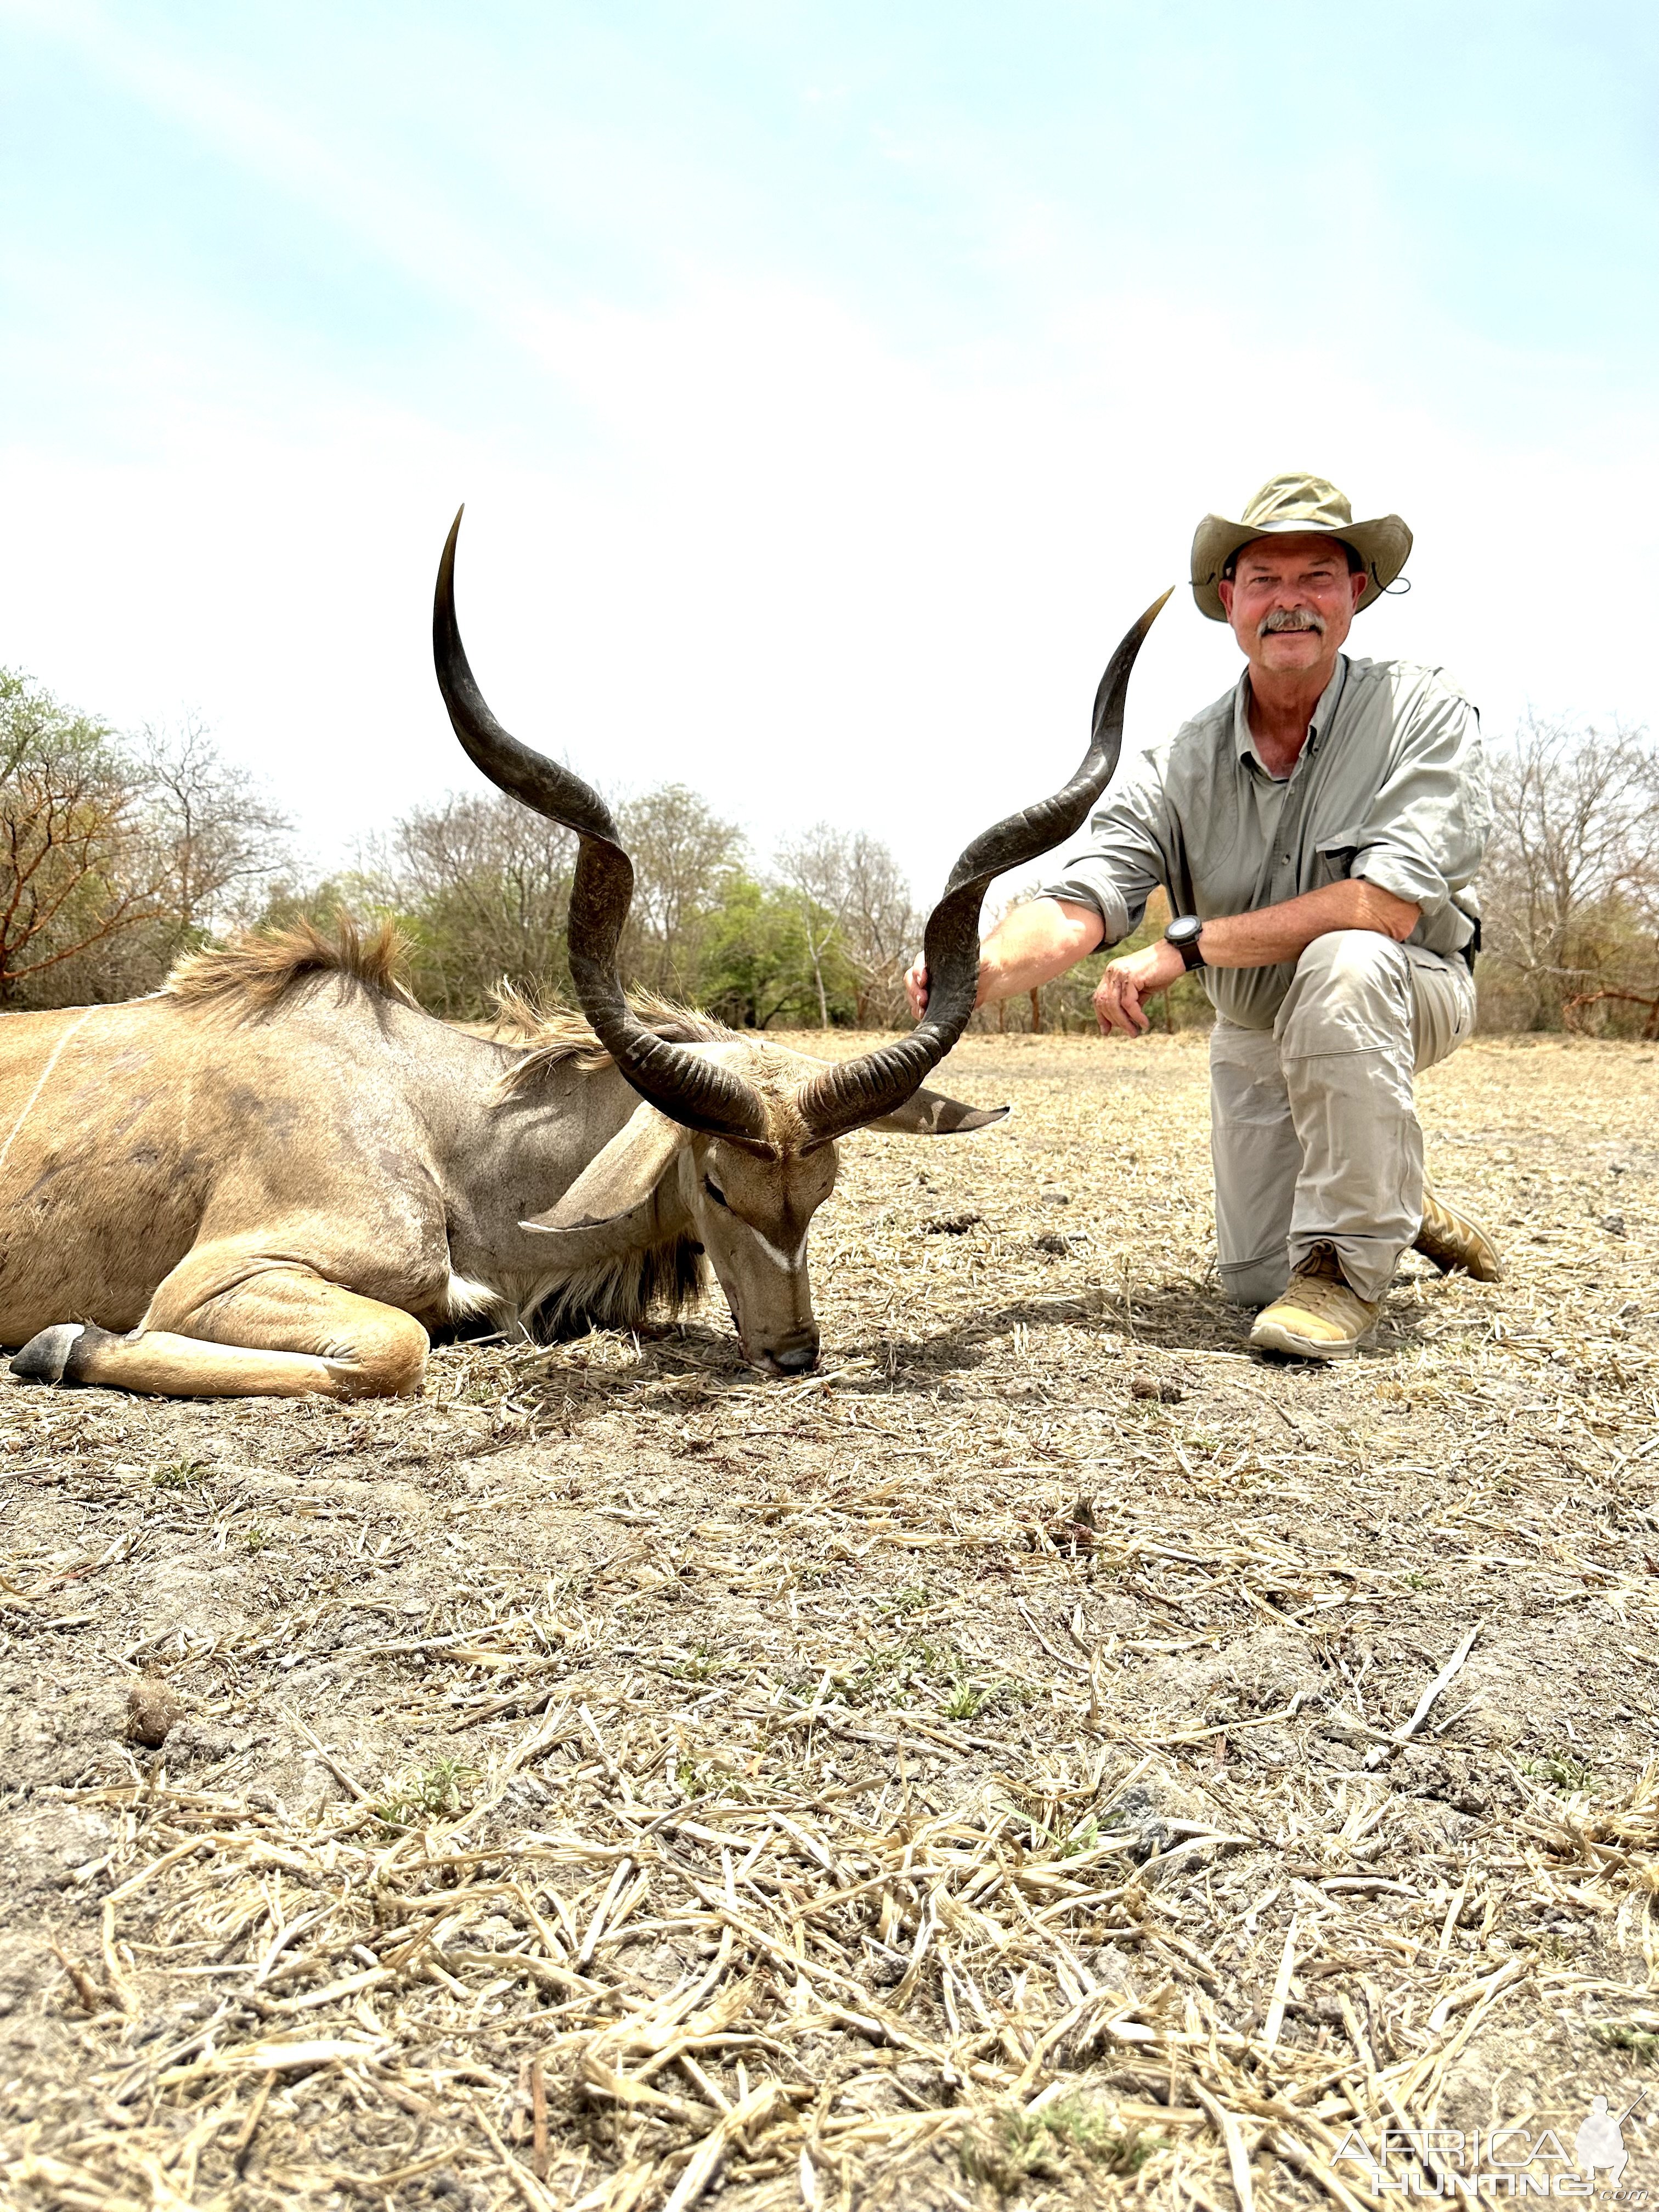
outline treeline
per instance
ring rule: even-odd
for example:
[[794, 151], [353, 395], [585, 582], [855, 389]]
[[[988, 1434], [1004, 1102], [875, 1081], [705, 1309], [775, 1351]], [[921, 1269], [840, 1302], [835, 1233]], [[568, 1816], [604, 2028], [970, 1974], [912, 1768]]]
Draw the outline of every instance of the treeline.
[[[757, 866], [744, 834], [685, 786], [672, 782], [617, 805], [619, 836], [635, 866], [635, 892], [618, 959], [628, 982], [703, 1007], [735, 1027], [890, 1026], [903, 1006], [902, 975], [921, 929], [905, 880], [885, 846], [864, 834], [817, 824]], [[476, 1019], [489, 1014], [494, 986], [503, 978], [552, 994], [568, 994], [565, 928], [576, 842], [503, 794], [459, 794], [404, 817], [356, 870], [319, 885], [278, 884], [266, 905], [273, 919], [303, 911], [320, 916], [337, 908], [397, 920], [412, 946], [411, 982], [425, 1004], [449, 1018]]]
[[[0, 1007], [23, 1008], [110, 1000], [155, 988], [180, 953], [240, 927], [309, 915], [325, 926], [337, 910], [398, 921], [411, 945], [411, 984], [433, 1011], [455, 1019], [487, 1018], [501, 979], [546, 994], [568, 990], [564, 930], [576, 841], [500, 793], [462, 793], [404, 816], [350, 869], [319, 882], [297, 865], [289, 824], [246, 773], [228, 764], [199, 725], [125, 737], [17, 675], [0, 672]], [[903, 1017], [902, 975], [921, 932], [907, 883], [884, 844], [864, 833], [815, 824], [757, 865], [744, 834], [684, 785], [669, 784], [621, 804], [617, 821], [635, 869], [635, 894], [620, 958], [629, 981], [705, 1006], [736, 1027], [888, 1026]]]
[[[488, 1018], [496, 982], [567, 994], [565, 922], [575, 842], [501, 794], [461, 793], [403, 817], [349, 870], [319, 882], [298, 863], [288, 823], [252, 777], [227, 762], [199, 724], [125, 736], [62, 705], [22, 677], [0, 671], [0, 1008], [105, 1001], [154, 989], [181, 952], [245, 926], [308, 915], [325, 926], [337, 910], [397, 920], [411, 945], [413, 987], [434, 1011], [456, 1020]], [[815, 824], [760, 861], [743, 832], [683, 784], [668, 784], [623, 802], [616, 811], [637, 882], [620, 959], [628, 981], [701, 1006], [737, 1027], [907, 1026], [902, 973], [920, 943], [923, 916], [887, 847], [868, 833]], [[1659, 1036], [1659, 766], [1642, 731], [1533, 719], [1495, 757], [1497, 829], [1480, 884], [1487, 915], [1480, 975], [1482, 1028]], [[1104, 957], [1095, 957], [1035, 996], [981, 1012], [980, 1025], [1012, 1030], [1091, 1029], [1091, 996]], [[1187, 977], [1153, 1011], [1161, 1026], [1199, 1026], [1209, 1018], [1200, 987]], [[1134, 943], [1146, 941], [1168, 917], [1156, 899]]]

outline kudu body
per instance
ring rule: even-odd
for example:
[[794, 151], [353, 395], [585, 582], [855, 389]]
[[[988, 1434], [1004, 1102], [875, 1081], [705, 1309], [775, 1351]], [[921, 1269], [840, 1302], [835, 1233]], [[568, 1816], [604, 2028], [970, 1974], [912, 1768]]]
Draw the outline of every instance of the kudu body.
[[0, 1342], [23, 1345], [13, 1370], [27, 1378], [192, 1395], [406, 1394], [420, 1387], [430, 1330], [483, 1312], [541, 1337], [636, 1322], [697, 1295], [705, 1251], [726, 1292], [746, 1357], [774, 1375], [806, 1371], [818, 1356], [805, 1255], [811, 1216], [835, 1183], [837, 1138], [857, 1127], [939, 1136], [989, 1125], [1006, 1109], [975, 1110], [919, 1086], [964, 1026], [974, 1000], [979, 907], [990, 877], [1035, 857], [1076, 829], [1115, 764], [1129, 668], [1157, 606], [1130, 631], [1102, 684], [1089, 755], [1071, 786], [969, 847], [927, 926], [931, 1006], [916, 1030], [855, 1060], [830, 1065], [665, 1009], [643, 1014], [623, 997], [614, 960], [633, 876], [604, 803], [578, 777], [514, 741], [493, 721], [468, 669], [453, 617], [453, 529], [441, 567], [434, 631], [438, 678], [462, 744], [491, 780], [581, 838], [569, 921], [572, 972], [585, 1019], [555, 1014], [520, 1042], [498, 1042], [455, 1029], [421, 1012], [396, 982], [387, 942], [327, 944], [306, 928], [192, 957], [155, 996], [123, 1005], [0, 1018]]

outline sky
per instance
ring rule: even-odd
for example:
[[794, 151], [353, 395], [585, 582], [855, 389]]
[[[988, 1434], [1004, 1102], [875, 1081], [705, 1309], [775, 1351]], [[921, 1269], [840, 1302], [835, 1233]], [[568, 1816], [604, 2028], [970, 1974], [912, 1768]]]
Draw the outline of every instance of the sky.
[[[1081, 753], [1097, 674], [1130, 620], [1185, 570], [1194, 525], [1289, 466], [1329, 475], [1364, 516], [1397, 510], [1417, 533], [1409, 590], [1361, 617], [1352, 649], [1448, 666], [1499, 737], [1528, 707], [1655, 722], [1650, 581], [1659, 563], [1659, 11], [1633, 6], [1400, 0], [1386, 9], [865, 0], [814, 4], [254, 0], [0, 0], [0, 660], [125, 729], [198, 713], [230, 756], [263, 774], [321, 869], [411, 806], [477, 784], [450, 732], [430, 671], [430, 589], [446, 529], [465, 500], [457, 596], [473, 669], [501, 720], [613, 791], [681, 779], [749, 829], [758, 852], [819, 818], [884, 836], [927, 898], [969, 836], [1066, 780]], [[1237, 648], [1181, 590], [1155, 627], [1131, 690], [1130, 744], [1153, 743], [1234, 680]]]

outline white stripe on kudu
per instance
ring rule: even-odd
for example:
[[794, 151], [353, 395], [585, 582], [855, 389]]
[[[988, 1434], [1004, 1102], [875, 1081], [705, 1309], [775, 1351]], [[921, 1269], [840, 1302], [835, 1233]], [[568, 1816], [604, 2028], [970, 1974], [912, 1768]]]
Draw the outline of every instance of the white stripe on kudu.
[[774, 1244], [759, 1231], [751, 1229], [751, 1233], [770, 1259], [784, 1272], [790, 1273], [800, 1266], [805, 1257], [808, 1238], [805, 1233], [793, 1256], [785, 1253]]
[[38, 1102], [62, 1052], [96, 1008], [88, 1006], [59, 1036], [21, 1112], [0, 1149], [0, 1168], [3, 1168], [13, 1144]]

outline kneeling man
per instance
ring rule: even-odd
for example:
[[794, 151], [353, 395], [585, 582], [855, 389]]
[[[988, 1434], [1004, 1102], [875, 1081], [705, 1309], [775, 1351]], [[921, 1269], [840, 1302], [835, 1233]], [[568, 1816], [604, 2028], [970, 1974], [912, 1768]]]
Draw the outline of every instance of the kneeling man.
[[[1490, 830], [1490, 804], [1476, 710], [1443, 672], [1404, 662], [1352, 659], [1341, 651], [1352, 621], [1403, 569], [1413, 537], [1398, 515], [1355, 524], [1347, 499], [1324, 480], [1295, 474], [1264, 485], [1237, 522], [1207, 515], [1194, 539], [1191, 583], [1200, 611], [1231, 625], [1249, 664], [1236, 686], [1115, 784], [1091, 823], [1090, 842], [1032, 901], [1007, 915], [982, 946], [980, 1003], [1024, 994], [1136, 930], [1152, 890], [1163, 885], [1175, 917], [1161, 942], [1108, 964], [1094, 1000], [1103, 1030], [1133, 1037], [1150, 1027], [1143, 1002], [1189, 969], [1198, 970], [1218, 1015], [1211, 1044], [1212, 1142], [1220, 1275], [1231, 1296], [1260, 1311], [1250, 1340], [1257, 1346], [1323, 1360], [1349, 1358], [1376, 1319], [1401, 1253], [1414, 1244], [1437, 1265], [1495, 1280], [1498, 1257], [1481, 1227], [1426, 1191], [1412, 1078], [1453, 1051], [1473, 1030], [1479, 907], [1469, 890]], [[908, 978], [917, 1012], [926, 1002], [926, 970]]]

